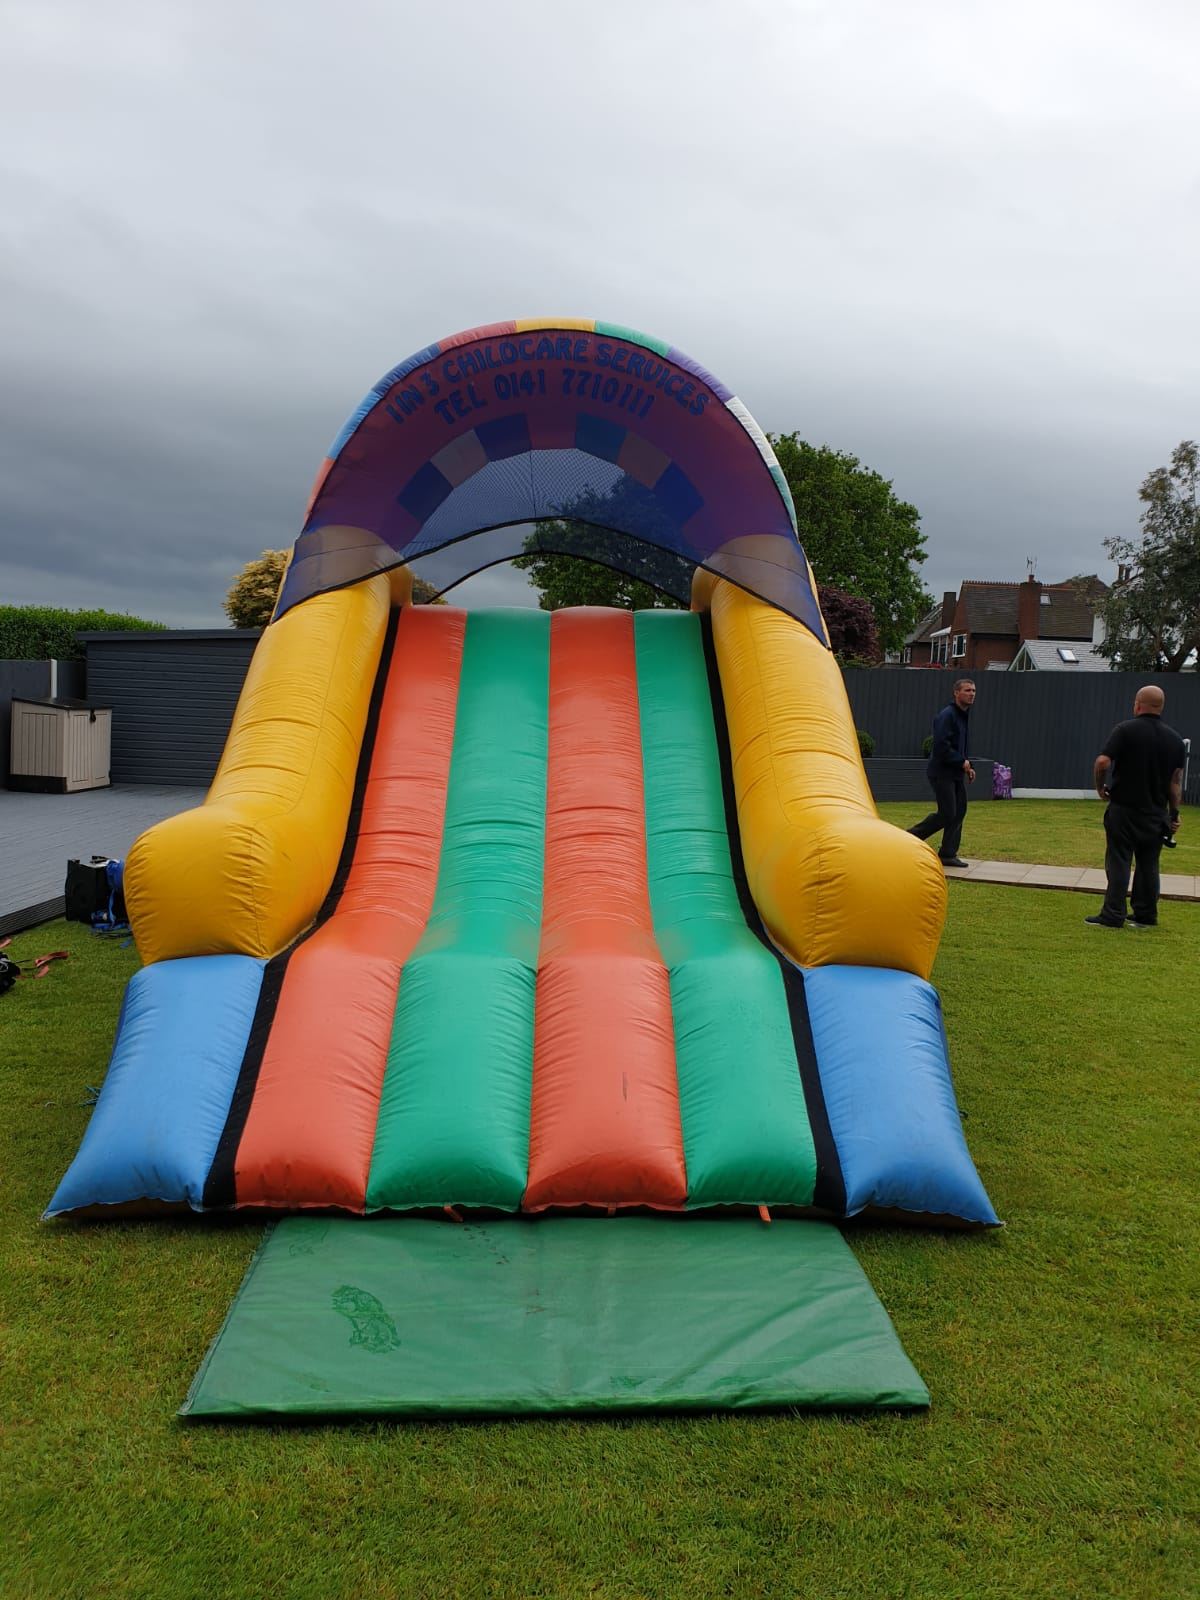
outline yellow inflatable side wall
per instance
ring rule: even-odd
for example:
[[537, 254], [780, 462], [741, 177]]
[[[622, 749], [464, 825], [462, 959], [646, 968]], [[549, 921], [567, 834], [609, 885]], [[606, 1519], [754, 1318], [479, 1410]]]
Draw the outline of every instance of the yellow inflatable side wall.
[[839, 963], [897, 968], [929, 978], [945, 916], [947, 893], [942, 869], [930, 847], [878, 818], [862, 763], [853, 719], [837, 660], [803, 625], [724, 580], [700, 572], [694, 589], [693, 608], [711, 608], [714, 640], [727, 714], [738, 813], [749, 888], [771, 936], [794, 961], [807, 967]]
[[136, 841], [126, 861], [125, 892], [132, 930], [144, 962], [221, 952], [268, 957], [283, 949], [312, 922], [332, 882], [344, 838], [369, 704], [386, 630], [390, 600], [410, 597], [412, 580], [388, 574], [305, 602], [265, 629], [252, 660], [217, 773], [204, 805], [156, 824]]

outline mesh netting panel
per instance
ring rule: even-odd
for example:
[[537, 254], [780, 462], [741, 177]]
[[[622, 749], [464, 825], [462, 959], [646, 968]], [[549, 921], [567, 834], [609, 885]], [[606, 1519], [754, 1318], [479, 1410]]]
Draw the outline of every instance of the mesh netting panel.
[[308, 597], [411, 560], [441, 589], [498, 561], [539, 548], [594, 559], [648, 582], [686, 602], [694, 568], [706, 566], [795, 616], [825, 640], [806, 562], [794, 529], [789, 496], [770, 446], [739, 401], [680, 352], [602, 323], [569, 329], [502, 324], [432, 346], [388, 374], [351, 416], [324, 464], [281, 596], [279, 614]]
[[621, 531], [556, 520], [531, 525], [525, 524], [485, 530], [412, 561], [413, 571], [441, 594], [479, 571], [518, 556], [539, 553], [568, 555], [596, 562], [654, 586], [687, 607], [695, 565], [670, 551], [648, 545]]

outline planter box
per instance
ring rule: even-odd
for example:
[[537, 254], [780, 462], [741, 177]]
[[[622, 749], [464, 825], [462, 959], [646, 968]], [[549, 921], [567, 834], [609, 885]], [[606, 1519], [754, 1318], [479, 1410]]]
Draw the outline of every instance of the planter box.
[[[928, 802], [932, 809], [932, 791], [926, 775], [926, 758], [911, 759], [868, 758], [863, 761], [873, 797], [877, 803], [884, 801], [907, 801]], [[975, 783], [968, 786], [968, 801], [992, 800], [993, 761], [978, 760], [973, 762], [977, 775]]]

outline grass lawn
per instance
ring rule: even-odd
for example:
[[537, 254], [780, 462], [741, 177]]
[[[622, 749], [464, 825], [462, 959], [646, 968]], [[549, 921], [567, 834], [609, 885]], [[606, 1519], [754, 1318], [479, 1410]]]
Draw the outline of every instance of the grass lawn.
[[75, 1149], [104, 1069], [122, 987], [135, 955], [60, 923], [17, 939], [19, 955], [69, 945], [73, 960], [0, 1000], [3, 1195], [0, 1294], [6, 1320], [0, 1369], [0, 1594], [7, 1600], [272, 1596], [272, 1600], [414, 1600], [733, 1597], [1163, 1600], [1200, 1594], [1198, 1326], [1200, 905], [1166, 905], [1156, 935], [1087, 930], [1079, 895], [955, 884], [938, 973], [969, 1142], [1007, 1229], [985, 1237], [859, 1226], [848, 1234], [934, 1397], [927, 1416], [854, 1418], [771, 1415], [616, 1421], [186, 1427], [173, 1415], [251, 1257], [259, 1228], [211, 1221], [44, 1225], [37, 1216]]
[[[1051, 865], [1103, 867], [1104, 849], [1103, 806], [1099, 800], [1027, 800], [970, 802], [963, 833], [962, 853], [969, 861], [986, 859]], [[1200, 807], [1185, 807], [1176, 849], [1162, 851], [1161, 872], [1200, 875]], [[932, 794], [928, 802], [886, 802], [877, 807], [882, 818], [907, 829], [932, 811]]]

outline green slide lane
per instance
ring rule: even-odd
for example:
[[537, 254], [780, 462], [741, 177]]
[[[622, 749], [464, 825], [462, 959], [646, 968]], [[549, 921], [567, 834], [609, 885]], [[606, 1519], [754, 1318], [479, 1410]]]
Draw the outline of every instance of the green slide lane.
[[530, 609], [470, 614], [467, 621], [437, 889], [428, 925], [401, 977], [367, 1191], [367, 1209], [440, 1205], [447, 1202], [517, 1209], [527, 1177], [536, 974], [541, 927], [548, 727], [549, 614]]
[[816, 1160], [779, 964], [746, 925], [733, 879], [719, 760], [699, 618], [689, 613], [644, 611], [634, 615], [644, 771], [649, 887], [656, 938], [669, 971], [689, 1206], [735, 1203], [812, 1204]]

